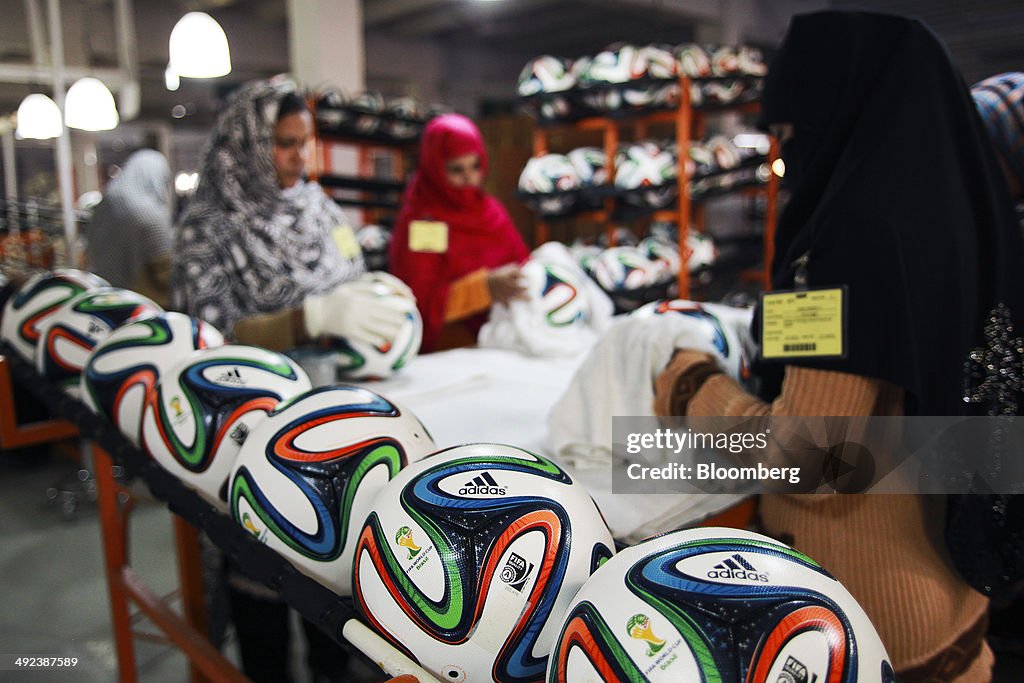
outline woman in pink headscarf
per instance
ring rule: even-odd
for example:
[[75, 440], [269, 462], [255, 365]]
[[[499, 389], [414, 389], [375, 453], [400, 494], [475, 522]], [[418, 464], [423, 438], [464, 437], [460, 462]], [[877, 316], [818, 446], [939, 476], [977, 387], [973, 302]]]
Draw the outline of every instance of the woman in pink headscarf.
[[419, 167], [406, 191], [390, 248], [391, 272], [409, 285], [416, 296], [424, 324], [423, 349], [428, 351], [473, 343], [492, 303], [506, 303], [525, 294], [519, 279], [519, 264], [528, 257], [528, 249], [506, 210], [499, 201], [485, 192], [481, 187], [489, 164], [480, 131], [468, 118], [457, 114], [447, 114], [434, 119], [427, 125], [421, 144]]

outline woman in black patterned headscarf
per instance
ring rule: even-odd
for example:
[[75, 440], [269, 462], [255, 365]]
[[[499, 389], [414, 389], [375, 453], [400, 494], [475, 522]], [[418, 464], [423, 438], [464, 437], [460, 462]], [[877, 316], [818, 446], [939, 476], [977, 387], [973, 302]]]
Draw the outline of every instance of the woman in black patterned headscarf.
[[[261, 81], [247, 85], [234, 94], [218, 121], [205, 152], [197, 191], [183, 218], [175, 256], [173, 287], [180, 308], [217, 326], [223, 333], [252, 344], [258, 336], [261, 345], [285, 348], [295, 344], [289, 325], [269, 314], [288, 314], [306, 308], [308, 328], [308, 300], [323, 298], [321, 309], [335, 301], [323, 296], [365, 271], [360, 251], [343, 256], [331, 235], [334, 229], [347, 223], [345, 216], [317, 183], [303, 180], [306, 152], [312, 133], [312, 117], [291, 84]], [[289, 608], [275, 592], [246, 576], [243, 569], [228, 563], [224, 572], [244, 673], [255, 682], [289, 681]], [[347, 655], [312, 623], [304, 621], [308, 662], [316, 680], [345, 680]]]
[[211, 323], [230, 337], [241, 318], [299, 308], [307, 295], [325, 293], [365, 271], [361, 253], [341, 255], [330, 231], [347, 223], [343, 213], [317, 183], [302, 179], [306, 145], [312, 134], [312, 118], [289, 82], [260, 81], [247, 85], [232, 96], [226, 110], [221, 114], [205, 151], [197, 190], [182, 219], [172, 283], [178, 307]]

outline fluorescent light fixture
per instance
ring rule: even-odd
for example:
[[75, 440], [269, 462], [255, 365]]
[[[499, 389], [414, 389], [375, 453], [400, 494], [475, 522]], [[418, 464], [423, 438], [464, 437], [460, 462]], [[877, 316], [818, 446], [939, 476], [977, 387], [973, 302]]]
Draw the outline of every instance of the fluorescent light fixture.
[[180, 77], [171, 67], [169, 63], [164, 73], [165, 79], [165, 86], [168, 91], [175, 91], [179, 89], [180, 85]]
[[16, 137], [24, 139], [50, 139], [58, 137], [62, 134], [63, 128], [60, 111], [56, 103], [45, 94], [34, 93], [25, 97], [19, 106], [17, 114], [17, 120]]
[[199, 78], [214, 78], [227, 75], [231, 70], [230, 50], [226, 36], [220, 24], [208, 14], [201, 12], [189, 12], [182, 17], [173, 28], [169, 40], [170, 68], [178, 77]]
[[110, 91], [102, 81], [91, 77], [84, 77], [75, 82], [68, 90], [65, 102], [65, 123], [68, 127], [90, 131], [111, 130], [119, 124], [119, 118], [114, 99]]

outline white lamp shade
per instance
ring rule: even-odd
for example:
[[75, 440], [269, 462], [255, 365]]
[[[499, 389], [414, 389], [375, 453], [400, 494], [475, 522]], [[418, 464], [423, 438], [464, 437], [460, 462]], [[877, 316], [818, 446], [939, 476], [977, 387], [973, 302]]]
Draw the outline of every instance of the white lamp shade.
[[201, 12], [189, 12], [182, 17], [173, 28], [169, 40], [170, 70], [181, 77], [196, 78], [213, 78], [227, 75], [231, 70], [231, 64], [229, 46], [225, 33], [219, 23], [208, 14]]
[[68, 127], [90, 131], [110, 130], [118, 126], [119, 118], [113, 96], [108, 88], [100, 80], [90, 77], [84, 77], [75, 82], [68, 90], [65, 102], [65, 123]]
[[48, 96], [38, 93], [34, 93], [25, 97], [18, 109], [16, 134], [17, 138], [46, 139], [59, 137], [63, 130], [60, 111], [56, 103]]

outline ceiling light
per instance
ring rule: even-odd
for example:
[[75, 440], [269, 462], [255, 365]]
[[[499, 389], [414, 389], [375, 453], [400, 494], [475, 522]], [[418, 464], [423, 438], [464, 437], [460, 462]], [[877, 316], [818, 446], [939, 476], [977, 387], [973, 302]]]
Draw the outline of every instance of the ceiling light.
[[779, 178], [784, 177], [785, 173], [785, 165], [784, 161], [780, 157], [772, 162], [772, 170]]
[[75, 82], [68, 90], [65, 102], [65, 123], [68, 127], [90, 131], [111, 130], [119, 124], [119, 117], [112, 94], [102, 81], [91, 77], [84, 77]]
[[18, 109], [16, 134], [17, 138], [40, 139], [49, 139], [58, 137], [62, 134], [63, 128], [60, 111], [56, 103], [48, 96], [38, 93], [33, 93], [24, 98]]
[[170, 69], [180, 77], [197, 78], [213, 78], [227, 75], [231, 70], [231, 64], [229, 46], [225, 33], [219, 23], [208, 14], [201, 12], [189, 12], [182, 17], [173, 28], [169, 38]]

